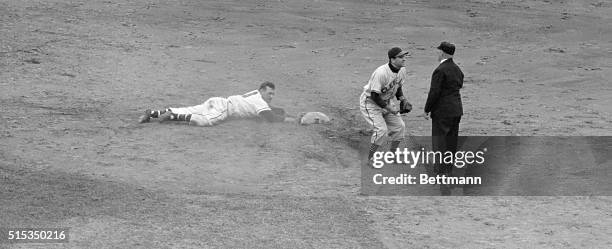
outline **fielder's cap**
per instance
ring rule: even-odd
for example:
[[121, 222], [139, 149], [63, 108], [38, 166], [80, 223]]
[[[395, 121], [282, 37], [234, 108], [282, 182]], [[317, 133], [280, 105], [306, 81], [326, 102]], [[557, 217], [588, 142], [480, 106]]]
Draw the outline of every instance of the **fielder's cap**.
[[398, 47], [392, 47], [388, 52], [388, 57], [389, 59], [394, 58], [398, 56], [400, 56], [410, 53], [407, 51], [402, 51], [402, 49]]
[[451, 43], [445, 41], [443, 42], [436, 48], [441, 50], [445, 53], [450, 55], [454, 55], [455, 49], [455, 45]]

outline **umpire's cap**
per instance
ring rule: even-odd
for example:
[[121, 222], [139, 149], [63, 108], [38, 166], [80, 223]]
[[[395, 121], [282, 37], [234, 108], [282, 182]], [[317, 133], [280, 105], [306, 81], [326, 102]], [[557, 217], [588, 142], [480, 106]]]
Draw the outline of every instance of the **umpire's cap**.
[[450, 55], [454, 55], [455, 49], [455, 45], [451, 43], [445, 41], [441, 43], [437, 48], [445, 53]]

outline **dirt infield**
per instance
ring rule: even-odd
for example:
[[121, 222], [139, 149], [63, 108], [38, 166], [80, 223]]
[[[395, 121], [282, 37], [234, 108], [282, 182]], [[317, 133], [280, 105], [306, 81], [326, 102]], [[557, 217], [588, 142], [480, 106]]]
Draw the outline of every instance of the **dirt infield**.
[[[444, 39], [457, 43], [456, 60], [467, 76], [462, 92], [465, 111], [460, 130], [461, 135], [527, 135], [612, 136], [612, 88], [610, 84], [612, 45], [612, 4], [607, 1], [495, 1], [330, 1], [266, 0], [248, 1], [137, 1], [125, 0], [91, 1], [0, 1], [0, 210], [0, 227], [70, 227], [70, 244], [0, 244], [0, 248], [608, 248], [612, 247], [612, 198], [599, 196], [571, 197], [360, 197], [359, 141], [367, 137], [366, 124], [358, 111], [358, 95], [374, 68], [386, 62], [386, 49], [398, 45], [412, 52], [407, 62], [410, 79], [404, 91], [416, 110], [404, 118], [411, 135], [430, 135], [430, 122], [416, 116], [422, 112], [432, 71], [437, 65], [434, 46]], [[251, 120], [230, 121], [208, 129], [180, 124], [137, 124], [137, 119], [144, 109], [199, 104], [209, 97], [250, 92], [266, 79], [277, 84], [277, 95], [272, 104], [285, 108], [288, 112], [321, 111], [333, 118], [333, 125], [308, 126], [257, 123]]]

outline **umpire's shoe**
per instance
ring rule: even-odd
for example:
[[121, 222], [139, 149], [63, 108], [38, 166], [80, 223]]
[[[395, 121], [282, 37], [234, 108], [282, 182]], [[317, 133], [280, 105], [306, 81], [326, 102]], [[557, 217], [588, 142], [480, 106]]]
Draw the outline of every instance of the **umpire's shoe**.
[[440, 184], [440, 192], [441, 196], [450, 196], [452, 195], [451, 186], [447, 184]]
[[[440, 183], [440, 192], [441, 196], [448, 196], [452, 195], [452, 187], [450, 184], [446, 184]], [[446, 173], [442, 173], [437, 175], [444, 176], [449, 176], [451, 175]]]
[[139, 117], [139, 123], [145, 123], [150, 122], [151, 116], [151, 111], [152, 110], [149, 109], [145, 110], [145, 114]]

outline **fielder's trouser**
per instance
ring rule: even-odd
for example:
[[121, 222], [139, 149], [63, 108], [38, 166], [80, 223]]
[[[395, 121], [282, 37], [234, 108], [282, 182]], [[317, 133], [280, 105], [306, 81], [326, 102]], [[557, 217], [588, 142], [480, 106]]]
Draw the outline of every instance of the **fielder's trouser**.
[[[459, 125], [461, 118], [460, 116], [458, 117], [432, 117], [432, 147], [434, 151], [439, 151], [443, 153], [448, 151], [454, 154], [457, 150], [458, 144], [458, 137]], [[452, 175], [452, 164], [447, 164], [439, 163], [435, 165], [435, 170], [437, 174]]]
[[228, 117], [228, 100], [224, 98], [214, 97], [207, 100], [202, 104], [194, 106], [189, 107], [175, 108], [169, 108], [172, 113], [177, 114], [192, 114], [191, 119], [189, 123], [190, 125], [207, 126], [212, 126], [224, 120]]
[[400, 141], [404, 138], [405, 132], [405, 124], [400, 115], [398, 114], [391, 114], [383, 115], [382, 108], [375, 103], [363, 93], [360, 98], [360, 110], [366, 121], [372, 126], [374, 131], [372, 135], [371, 142], [372, 143], [380, 146], [382, 143], [385, 136], [389, 136], [391, 141]]

